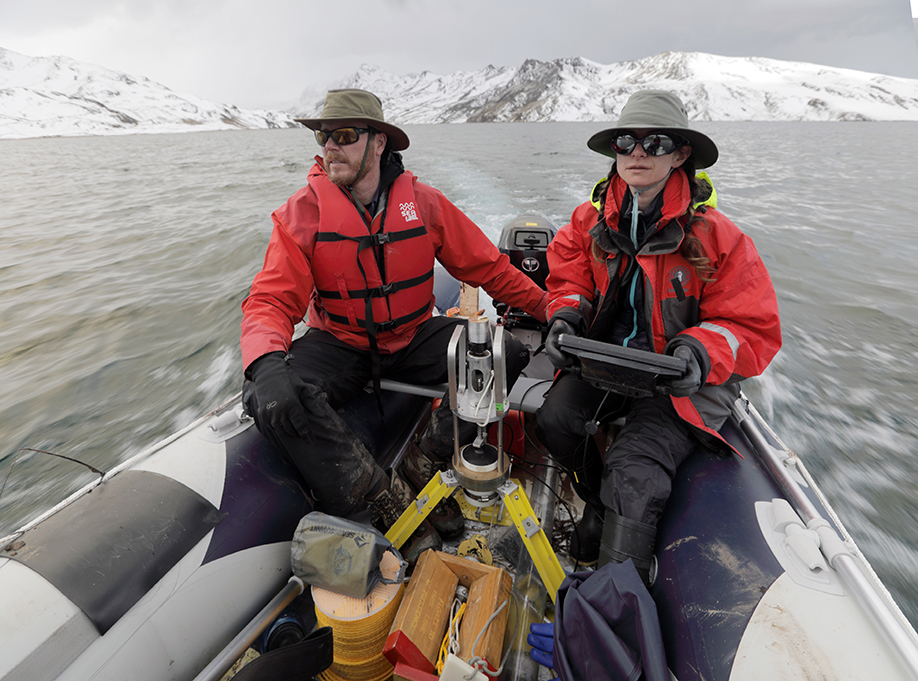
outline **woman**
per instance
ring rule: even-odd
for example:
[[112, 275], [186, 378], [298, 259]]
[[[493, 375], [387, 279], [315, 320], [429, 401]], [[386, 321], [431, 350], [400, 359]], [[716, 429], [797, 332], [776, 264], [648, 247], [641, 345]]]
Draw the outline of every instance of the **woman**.
[[[630, 557], [646, 582], [651, 564], [656, 530], [677, 467], [697, 445], [728, 452], [729, 446], [717, 435], [739, 393], [739, 380], [762, 373], [782, 344], [776, 297], [770, 277], [751, 240], [715, 208], [712, 184], [696, 171], [717, 161], [718, 149], [709, 137], [688, 127], [686, 108], [676, 94], [658, 89], [637, 92], [627, 101], [617, 125], [590, 137], [588, 148], [615, 159], [608, 177], [594, 188], [592, 200], [580, 205], [548, 247], [549, 330], [545, 352], [560, 371], [538, 415], [538, 434], [553, 456], [568, 469], [586, 508], [572, 540], [571, 555], [580, 562], [621, 562]], [[672, 394], [636, 399], [607, 394], [570, 371], [576, 360], [561, 350], [557, 339], [564, 333], [683, 358], [688, 371], [668, 385]], [[624, 425], [602, 457], [591, 434], [599, 426], [624, 416]]]

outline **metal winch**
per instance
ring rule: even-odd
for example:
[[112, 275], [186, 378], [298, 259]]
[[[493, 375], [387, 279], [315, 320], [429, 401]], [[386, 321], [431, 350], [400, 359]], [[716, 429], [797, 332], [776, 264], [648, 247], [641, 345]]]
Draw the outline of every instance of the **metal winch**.
[[503, 419], [508, 409], [507, 394], [506, 365], [504, 353], [504, 328], [498, 325], [491, 339], [491, 326], [487, 317], [476, 317], [468, 320], [466, 325], [457, 326], [449, 343], [448, 355], [449, 396], [454, 418], [454, 432], [458, 434], [458, 419], [477, 424], [478, 431], [472, 443], [460, 447], [458, 437], [455, 438], [452, 466], [466, 499], [471, 505], [484, 508], [493, 504], [501, 497], [496, 490], [509, 478], [509, 460], [503, 449], [503, 428], [497, 428], [497, 446], [488, 442], [488, 425]]

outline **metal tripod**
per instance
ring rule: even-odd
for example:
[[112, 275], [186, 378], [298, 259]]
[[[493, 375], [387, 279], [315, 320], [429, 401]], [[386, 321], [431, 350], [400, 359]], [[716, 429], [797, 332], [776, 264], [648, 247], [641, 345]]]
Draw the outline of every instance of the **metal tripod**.
[[461, 448], [456, 440], [450, 469], [436, 474], [386, 533], [386, 538], [399, 549], [441, 500], [451, 496], [460, 488], [470, 504], [482, 508], [503, 502], [553, 602], [565, 574], [523, 489], [509, 478], [509, 460], [503, 449], [503, 428], [498, 428], [497, 447], [487, 442], [487, 426], [505, 417], [508, 405], [503, 327], [498, 326], [492, 343], [490, 336], [490, 326], [486, 317], [468, 319], [468, 331], [464, 325], [457, 326], [450, 341], [448, 357], [450, 402], [454, 420], [454, 432], [458, 432], [458, 418], [478, 424], [478, 434], [472, 443]]

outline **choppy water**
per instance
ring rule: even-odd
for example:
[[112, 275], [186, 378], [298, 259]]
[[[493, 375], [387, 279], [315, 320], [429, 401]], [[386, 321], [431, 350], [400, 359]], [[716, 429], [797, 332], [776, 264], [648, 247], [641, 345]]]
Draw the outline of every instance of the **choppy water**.
[[[22, 446], [44, 449], [79, 458], [104, 470], [189, 422], [240, 389], [239, 306], [260, 264], [270, 231], [270, 212], [301, 186], [317, 149], [308, 131], [279, 130], [170, 135], [0, 141], [0, 485]], [[781, 310], [786, 345], [763, 377], [747, 383], [747, 390], [787, 444], [803, 457], [847, 526], [913, 622], [918, 622], [918, 477], [918, 235], [918, 123], [720, 123], [701, 126], [719, 143], [722, 158], [711, 171], [723, 211], [753, 237], [773, 275]], [[606, 160], [586, 149], [585, 141], [601, 124], [468, 124], [452, 126], [410, 126], [406, 166], [455, 201], [495, 239], [506, 221], [522, 211], [539, 211], [560, 225], [608, 168]], [[0, 503], [0, 536], [94, 478], [86, 469], [44, 455], [27, 454], [16, 464]]]

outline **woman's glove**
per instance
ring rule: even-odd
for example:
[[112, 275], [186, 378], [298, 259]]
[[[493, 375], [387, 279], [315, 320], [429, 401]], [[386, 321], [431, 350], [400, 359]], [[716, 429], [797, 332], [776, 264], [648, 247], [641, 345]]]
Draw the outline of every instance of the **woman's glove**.
[[276, 432], [293, 437], [305, 437], [309, 430], [308, 422], [305, 411], [299, 400], [295, 385], [302, 382], [289, 371], [282, 351], [268, 353], [254, 361], [249, 369], [249, 374], [254, 382], [258, 422]]
[[553, 635], [554, 623], [535, 623], [530, 625], [530, 633], [528, 634], [527, 641], [531, 647], [530, 654], [531, 658], [540, 664], [549, 668], [553, 668]]
[[687, 397], [693, 395], [702, 385], [702, 375], [701, 366], [695, 353], [689, 345], [682, 343], [675, 346], [672, 353], [674, 357], [683, 359], [686, 363], [686, 371], [682, 377], [674, 379], [669, 383], [671, 390], [671, 394], [675, 397]]
[[559, 339], [562, 334], [577, 335], [576, 331], [572, 325], [562, 319], [557, 319], [552, 324], [548, 332], [545, 342], [545, 348], [546, 354], [553, 365], [558, 369], [563, 369], [572, 366], [576, 364], [576, 358], [562, 350], [559, 345]]

